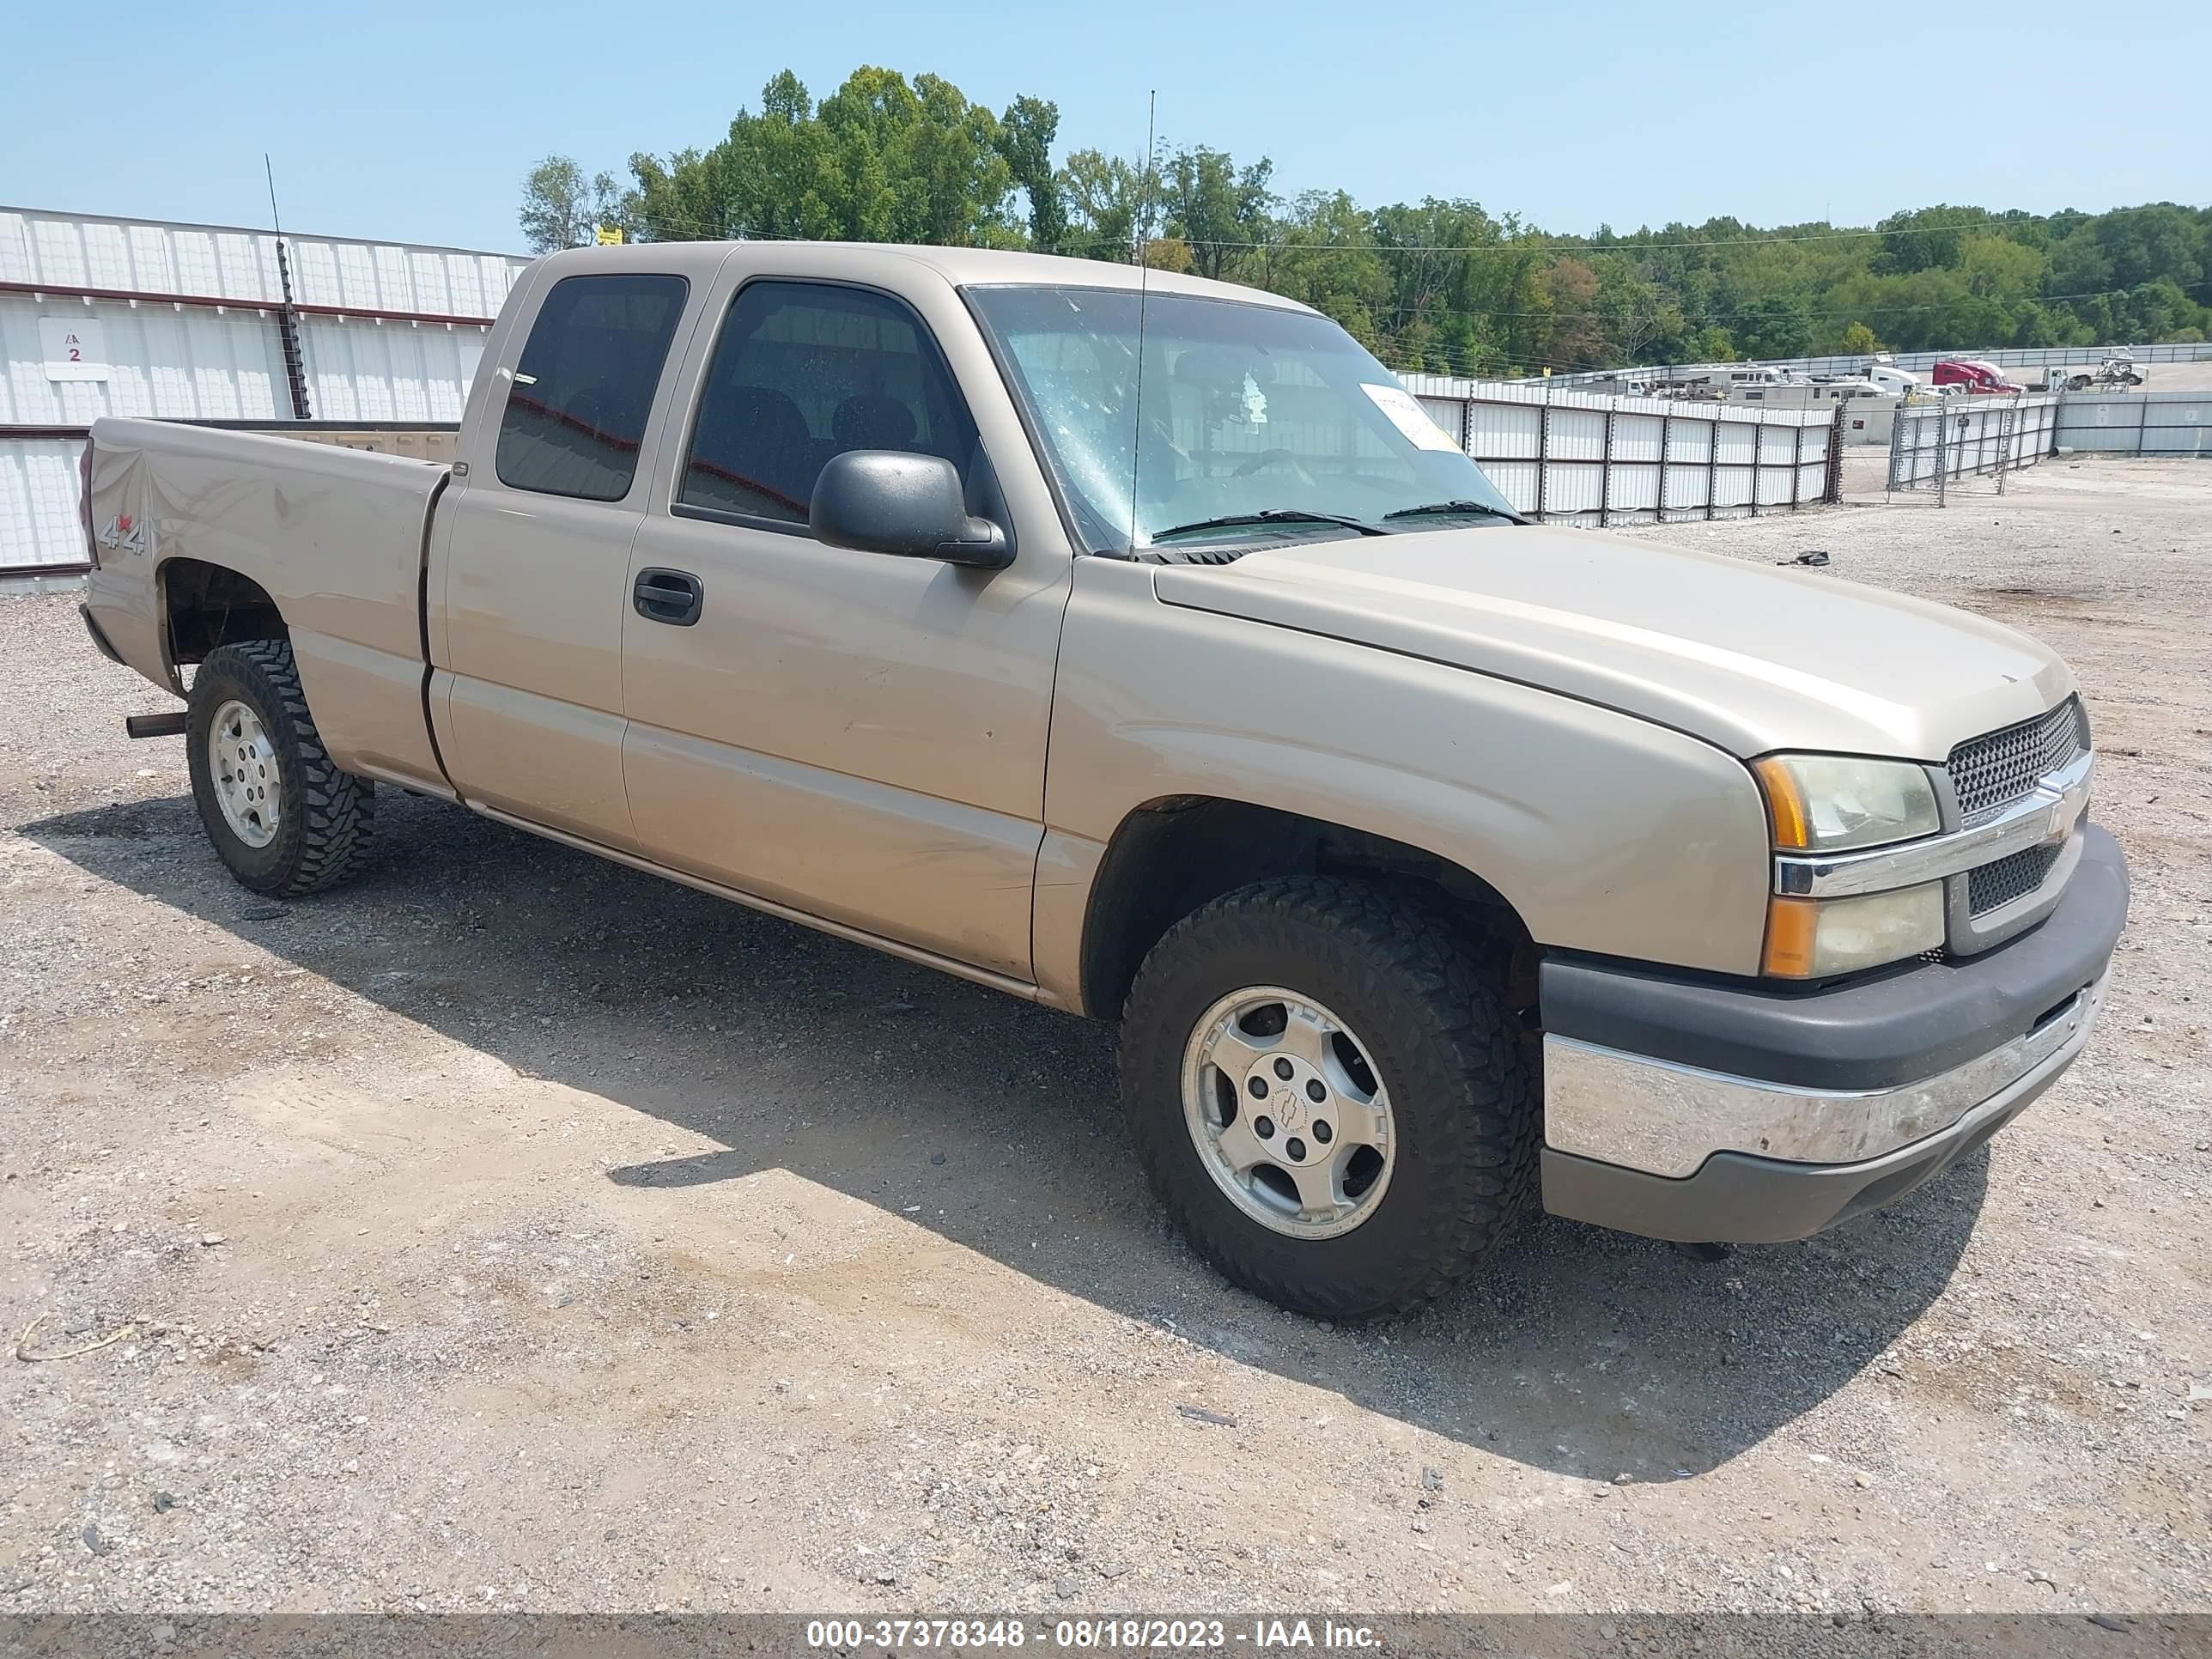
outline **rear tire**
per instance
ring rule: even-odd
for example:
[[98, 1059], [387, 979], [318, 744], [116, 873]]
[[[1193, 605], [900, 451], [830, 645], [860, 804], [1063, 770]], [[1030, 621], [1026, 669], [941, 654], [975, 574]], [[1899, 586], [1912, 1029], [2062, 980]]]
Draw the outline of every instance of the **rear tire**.
[[263, 639], [219, 647], [200, 665], [191, 688], [187, 719], [187, 755], [193, 793], [204, 829], [219, 855], [240, 884], [257, 892], [289, 899], [340, 882], [358, 868], [368, 849], [374, 805], [374, 784], [338, 769], [325, 748], [307, 707], [289, 641]]
[[[1502, 973], [1450, 920], [1368, 884], [1325, 877], [1257, 883], [1214, 901], [1173, 927], [1145, 959], [1125, 1007], [1119, 1054], [1121, 1089], [1134, 1146], [1156, 1194], [1198, 1252], [1231, 1281], [1293, 1312], [1347, 1320], [1410, 1312], [1483, 1263], [1533, 1202], [1539, 1112], [1520, 1025], [1504, 994]], [[1362, 1092], [1379, 1100], [1387, 1158], [1370, 1158], [1364, 1183], [1349, 1167], [1334, 1190], [1345, 1212], [1308, 1200], [1318, 1147], [1328, 1116], [1346, 1115], [1325, 1138], [1338, 1156], [1354, 1142]], [[1299, 1020], [1322, 1033], [1317, 1063], [1291, 1029]]]

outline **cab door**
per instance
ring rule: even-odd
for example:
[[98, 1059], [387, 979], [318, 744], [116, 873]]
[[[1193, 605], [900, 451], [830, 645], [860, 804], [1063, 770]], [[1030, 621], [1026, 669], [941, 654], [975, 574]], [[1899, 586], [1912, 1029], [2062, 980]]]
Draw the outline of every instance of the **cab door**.
[[447, 494], [434, 514], [434, 572], [432, 721], [447, 773], [463, 799], [615, 848], [635, 845], [621, 769], [623, 631], [629, 605], [627, 570], [651, 469], [641, 462], [650, 415], [687, 306], [690, 285], [681, 274], [628, 270], [561, 277], [546, 290], [514, 366], [495, 368], [485, 420], [496, 426], [496, 442]]
[[917, 305], [885, 286], [735, 275], [692, 347], [699, 392], [634, 545], [623, 643], [624, 769], [637, 836], [647, 856], [753, 895], [1018, 980], [1029, 977], [1031, 878], [1042, 836], [1046, 741], [1054, 667], [1072, 562], [1063, 539], [1023, 523], [1012, 565], [994, 571], [828, 547], [808, 532], [808, 503], [823, 464], [844, 449], [904, 450], [944, 456], [963, 472], [974, 510], [1016, 529], [994, 465], [1025, 467], [1023, 487], [1043, 488], [1005, 392], [949, 284], [935, 295], [944, 331], [978, 360], [963, 386]]

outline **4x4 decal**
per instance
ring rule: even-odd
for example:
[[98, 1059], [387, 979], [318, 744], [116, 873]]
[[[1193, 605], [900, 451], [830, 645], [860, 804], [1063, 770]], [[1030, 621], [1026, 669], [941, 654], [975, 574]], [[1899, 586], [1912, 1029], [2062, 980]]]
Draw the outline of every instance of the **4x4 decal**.
[[148, 551], [148, 535], [144, 523], [128, 515], [118, 515], [111, 520], [97, 538], [97, 546], [104, 551], [131, 553], [143, 556]]

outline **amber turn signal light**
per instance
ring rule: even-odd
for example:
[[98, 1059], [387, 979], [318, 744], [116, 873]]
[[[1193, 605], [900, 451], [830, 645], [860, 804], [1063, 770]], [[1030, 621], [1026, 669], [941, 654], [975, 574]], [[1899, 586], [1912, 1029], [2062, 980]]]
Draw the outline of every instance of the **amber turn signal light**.
[[1753, 769], [1760, 781], [1771, 816], [1775, 846], [1778, 848], [1804, 850], [1813, 846], [1809, 812], [1796, 774], [1783, 757], [1770, 757], [1753, 763]]
[[1762, 972], [1770, 976], [1799, 978], [1813, 975], [1820, 906], [1816, 900], [1778, 896], [1771, 899], [1762, 962]]

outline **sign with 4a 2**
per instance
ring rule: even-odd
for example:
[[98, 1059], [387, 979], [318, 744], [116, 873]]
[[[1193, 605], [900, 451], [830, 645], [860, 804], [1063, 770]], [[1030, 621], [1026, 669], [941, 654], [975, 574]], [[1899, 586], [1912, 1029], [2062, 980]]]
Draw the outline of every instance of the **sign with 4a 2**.
[[106, 380], [112, 370], [105, 349], [100, 322], [89, 319], [41, 317], [39, 321], [45, 376], [51, 380]]

